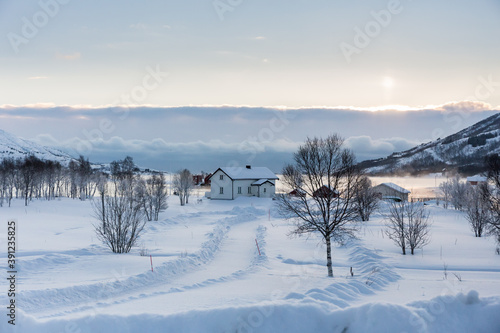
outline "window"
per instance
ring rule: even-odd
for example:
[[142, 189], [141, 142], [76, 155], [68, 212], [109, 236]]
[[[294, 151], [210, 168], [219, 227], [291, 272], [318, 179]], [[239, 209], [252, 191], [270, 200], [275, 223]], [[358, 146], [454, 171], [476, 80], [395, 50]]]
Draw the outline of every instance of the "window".
[[220, 187], [220, 194], [224, 194], [224, 188], [222, 187]]
[[248, 187], [248, 194], [251, 194], [251, 187]]
[[267, 189], [265, 188], [264, 188], [263, 191], [265, 194]]
[[242, 187], [238, 187], [238, 194], [242, 194]]
[[221, 174], [219, 178], [221, 180], [223, 180], [223, 175]]

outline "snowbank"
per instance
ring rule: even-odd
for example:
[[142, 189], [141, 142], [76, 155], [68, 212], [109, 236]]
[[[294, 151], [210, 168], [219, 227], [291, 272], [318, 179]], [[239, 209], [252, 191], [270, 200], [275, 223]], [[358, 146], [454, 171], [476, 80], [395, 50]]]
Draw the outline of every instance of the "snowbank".
[[[454, 296], [440, 296], [428, 301], [413, 302], [407, 305], [398, 305], [383, 303], [372, 303], [359, 306], [333, 310], [323, 305], [306, 302], [282, 301], [275, 303], [264, 303], [254, 306], [213, 309], [204, 311], [194, 311], [164, 316], [146, 314], [125, 316], [100, 315], [73, 319], [62, 319], [43, 321], [38, 321], [19, 310], [16, 322], [17, 332], [69, 332], [73, 333], [102, 332], [239, 332], [286, 332], [290, 333], [317, 332], [348, 332], [352, 333], [379, 332], [500, 332], [500, 297], [479, 298], [477, 292], [471, 291], [467, 295], [461, 294]], [[9, 332], [13, 328], [4, 321], [0, 324], [1, 332]]]

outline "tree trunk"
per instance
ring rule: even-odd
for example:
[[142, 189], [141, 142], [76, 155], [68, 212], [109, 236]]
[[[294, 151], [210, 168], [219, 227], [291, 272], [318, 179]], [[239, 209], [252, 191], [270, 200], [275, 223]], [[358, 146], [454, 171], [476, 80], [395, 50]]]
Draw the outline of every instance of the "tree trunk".
[[103, 234], [106, 234], [106, 226], [105, 221], [106, 223], [105, 204], [105, 196], [104, 192], [105, 191], [101, 192], [101, 196], [102, 212], [103, 231]]
[[327, 263], [328, 275], [329, 277], [333, 277], [332, 261], [331, 252], [331, 241], [329, 236], [327, 237], [326, 238], [327, 256]]

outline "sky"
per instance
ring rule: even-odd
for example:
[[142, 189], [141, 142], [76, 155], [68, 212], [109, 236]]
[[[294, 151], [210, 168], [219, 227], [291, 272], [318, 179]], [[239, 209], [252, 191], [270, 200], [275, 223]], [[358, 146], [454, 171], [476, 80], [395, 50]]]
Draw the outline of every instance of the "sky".
[[[380, 1], [216, 0], [165, 1], [0, 0], [0, 128], [27, 139], [72, 150], [103, 162], [134, 154], [143, 166], [170, 169], [186, 166], [198, 170], [233, 161], [263, 163], [279, 168], [305, 137], [339, 132], [361, 159], [380, 157], [464, 128], [500, 109], [500, 19], [500, 2], [496, 0], [463, 1], [399, 0]], [[277, 114], [295, 115], [281, 131], [269, 123]], [[257, 137], [259, 146], [254, 158], [242, 157], [242, 147]]]

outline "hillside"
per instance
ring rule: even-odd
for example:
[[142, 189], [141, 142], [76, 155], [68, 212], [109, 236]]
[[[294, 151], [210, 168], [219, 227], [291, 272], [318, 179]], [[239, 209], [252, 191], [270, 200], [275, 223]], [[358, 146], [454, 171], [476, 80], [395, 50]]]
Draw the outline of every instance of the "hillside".
[[74, 158], [68, 154], [57, 149], [39, 145], [31, 141], [19, 138], [7, 132], [0, 130], [0, 160], [6, 158], [23, 158], [29, 155], [33, 155], [43, 160], [50, 160], [57, 161], [64, 165], [66, 165]]
[[437, 172], [442, 172], [444, 168], [449, 171], [455, 170], [463, 174], [473, 174], [483, 171], [483, 164], [484, 157], [490, 154], [500, 154], [500, 112], [452, 135], [432, 141], [402, 152], [396, 152], [387, 157], [373, 160], [363, 161], [358, 165], [368, 173], [376, 175], [391, 174], [419, 174]]

